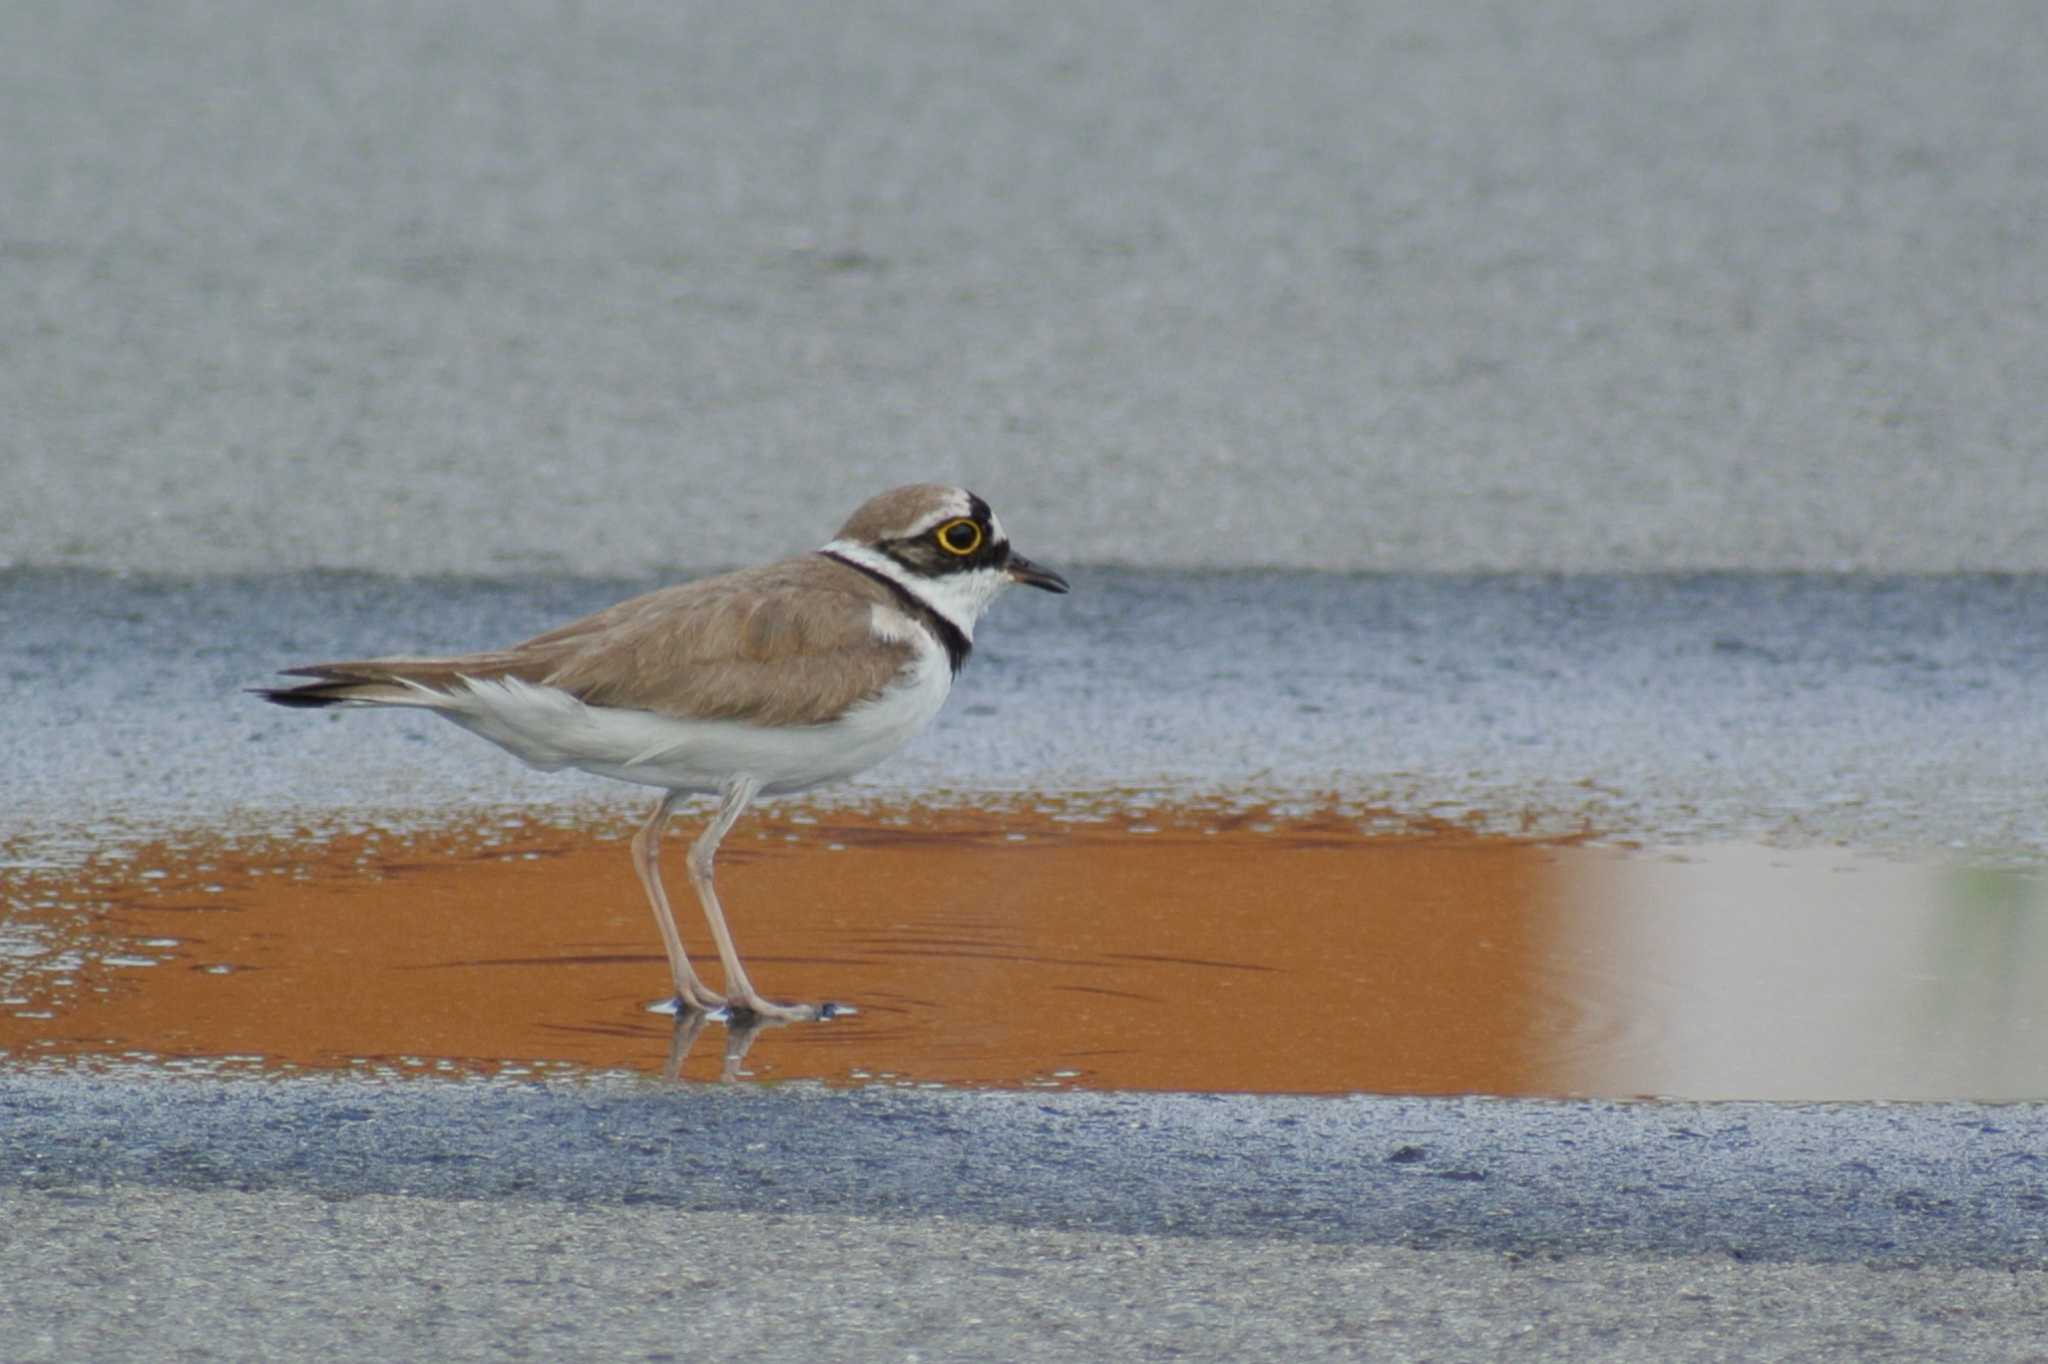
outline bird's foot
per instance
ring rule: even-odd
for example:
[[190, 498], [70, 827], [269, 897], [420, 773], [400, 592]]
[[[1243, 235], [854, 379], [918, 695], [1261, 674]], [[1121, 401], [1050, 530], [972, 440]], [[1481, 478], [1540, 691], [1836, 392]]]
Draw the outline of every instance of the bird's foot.
[[696, 988], [681, 990], [676, 995], [648, 1006], [648, 1012], [677, 1016], [693, 1014], [720, 1015], [728, 1003], [724, 997], [700, 985]]
[[857, 1009], [830, 1001], [814, 1005], [810, 1004], [786, 1005], [774, 1003], [759, 995], [750, 995], [741, 999], [728, 1001], [723, 1011], [729, 1023], [740, 1024], [761, 1020], [785, 1022], [804, 1021], [819, 1021], [856, 1014]]

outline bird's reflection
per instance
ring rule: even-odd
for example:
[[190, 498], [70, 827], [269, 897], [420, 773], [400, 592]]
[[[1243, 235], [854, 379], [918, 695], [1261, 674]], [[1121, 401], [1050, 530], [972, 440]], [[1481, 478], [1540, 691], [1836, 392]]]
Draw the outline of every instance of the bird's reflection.
[[817, 1020], [795, 1019], [771, 1016], [752, 1011], [721, 1008], [707, 1011], [683, 1006], [674, 1008], [675, 1020], [662, 1076], [669, 1080], [680, 1080], [682, 1068], [700, 1036], [710, 1023], [723, 1023], [726, 1028], [723, 1057], [718, 1078], [720, 1082], [735, 1082], [743, 1076], [743, 1060], [762, 1031], [793, 1025], [820, 1022], [856, 1011], [846, 1006], [827, 1004], [821, 1006]]
[[750, 1012], [735, 1018], [723, 1009], [709, 1011], [685, 1007], [676, 1011], [669, 1049], [663, 1071], [664, 1079], [680, 1080], [682, 1067], [707, 1026], [715, 1021], [727, 1024], [723, 1057], [718, 1079], [722, 1082], [734, 1082], [739, 1079], [744, 1058], [760, 1033], [769, 1026], [779, 1026], [788, 1021], [772, 1019]]

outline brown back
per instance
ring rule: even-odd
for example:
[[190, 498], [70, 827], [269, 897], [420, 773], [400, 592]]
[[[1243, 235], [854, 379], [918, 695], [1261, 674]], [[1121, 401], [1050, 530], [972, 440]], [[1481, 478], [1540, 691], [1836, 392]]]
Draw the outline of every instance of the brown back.
[[590, 704], [637, 709], [691, 719], [728, 719], [775, 727], [824, 723], [859, 701], [876, 696], [915, 661], [912, 644], [876, 639], [871, 623], [875, 605], [895, 606], [889, 587], [848, 566], [815, 554], [649, 592], [529, 639], [509, 649], [438, 658], [392, 657], [293, 669], [295, 674], [325, 679], [306, 691], [325, 699], [389, 700], [390, 684], [410, 682], [436, 691], [453, 691], [463, 679], [515, 679], [562, 689]]

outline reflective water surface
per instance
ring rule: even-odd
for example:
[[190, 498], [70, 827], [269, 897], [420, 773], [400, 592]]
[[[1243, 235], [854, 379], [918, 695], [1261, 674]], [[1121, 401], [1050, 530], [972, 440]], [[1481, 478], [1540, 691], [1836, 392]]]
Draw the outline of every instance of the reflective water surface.
[[[682, 1078], [818, 1079], [831, 1082], [1237, 1091], [1891, 1099], [2048, 1097], [2048, 910], [2038, 875], [1816, 852], [1707, 847], [1664, 852], [1541, 844], [1347, 817], [1188, 809], [1099, 817], [1041, 809], [783, 810], [750, 817], [720, 854], [720, 889], [751, 973], [771, 996], [852, 1003], [858, 1015], [762, 1031], [742, 1057], [722, 1022], [684, 1039], [647, 1006], [664, 992], [667, 967], [623, 844], [632, 817], [581, 828], [512, 821], [421, 834], [374, 830], [269, 842], [201, 837], [137, 847], [66, 872], [39, 870], [16, 850], [0, 874], [0, 1064], [477, 1074], [632, 1068], [659, 1074], [680, 1041]], [[674, 839], [669, 878], [693, 953], [716, 974]]]

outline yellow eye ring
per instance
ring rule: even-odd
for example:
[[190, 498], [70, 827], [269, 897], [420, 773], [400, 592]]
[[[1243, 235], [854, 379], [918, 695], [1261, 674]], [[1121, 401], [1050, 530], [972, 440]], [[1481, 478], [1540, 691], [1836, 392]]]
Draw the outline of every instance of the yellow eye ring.
[[972, 555], [982, 546], [984, 538], [981, 528], [975, 521], [967, 518], [957, 518], [938, 527], [934, 533], [934, 538], [941, 549], [950, 554], [961, 557]]

